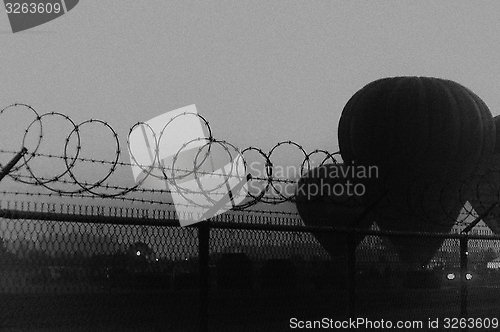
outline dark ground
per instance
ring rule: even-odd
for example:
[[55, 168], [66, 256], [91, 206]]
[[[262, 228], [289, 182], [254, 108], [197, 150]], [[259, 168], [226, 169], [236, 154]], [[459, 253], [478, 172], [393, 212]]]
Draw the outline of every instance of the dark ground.
[[[196, 290], [184, 291], [155, 292], [151, 291], [133, 291], [118, 293], [70, 294], [59, 295], [47, 294], [1, 294], [0, 299], [0, 317], [1, 331], [45, 331], [49, 332], [116, 331], [198, 331], [198, 294]], [[301, 330], [290, 328], [290, 318], [295, 317], [300, 320], [319, 320], [325, 317], [340, 320], [347, 318], [347, 292], [329, 289], [325, 290], [269, 291], [214, 291], [210, 294], [209, 319], [210, 331], [286, 331]], [[357, 294], [357, 311], [356, 316], [376, 320], [420, 320], [427, 322], [429, 318], [460, 317], [460, 300], [457, 288], [412, 290], [401, 288], [397, 290], [366, 290]], [[500, 318], [500, 288], [478, 288], [470, 288], [468, 306], [469, 317], [479, 317]], [[425, 331], [430, 329], [425, 328], [418, 330]]]

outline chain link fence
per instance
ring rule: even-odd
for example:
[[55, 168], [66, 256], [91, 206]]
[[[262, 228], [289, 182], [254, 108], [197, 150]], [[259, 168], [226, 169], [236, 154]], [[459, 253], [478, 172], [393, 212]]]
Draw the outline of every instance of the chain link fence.
[[[0, 212], [0, 316], [0, 325], [4, 331], [288, 331], [308, 322], [339, 322], [351, 318], [418, 321], [428, 324], [429, 319], [452, 317], [495, 317], [497, 299], [500, 294], [500, 260], [496, 258], [500, 238], [477, 226], [471, 234], [430, 235], [382, 232], [375, 227], [367, 231], [302, 226], [299, 216], [271, 214], [266, 216], [246, 212], [220, 215], [195, 227], [180, 227], [167, 211], [111, 208], [2, 201]], [[441, 237], [445, 242], [426, 267], [400, 263], [396, 250], [389, 240], [394, 236], [417, 237], [424, 243], [430, 237]], [[364, 235], [364, 240], [352, 251], [352, 255], [332, 257], [318, 243], [312, 235], [318, 232], [335, 235], [355, 236]]]

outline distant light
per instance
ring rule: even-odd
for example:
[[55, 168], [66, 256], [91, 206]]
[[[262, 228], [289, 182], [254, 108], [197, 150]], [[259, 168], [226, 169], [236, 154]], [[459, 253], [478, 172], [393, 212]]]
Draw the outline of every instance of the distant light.
[[447, 275], [447, 279], [450, 280], [454, 280], [455, 278], [455, 274], [453, 273], [448, 273]]
[[159, 259], [157, 258], [154, 260], [159, 261]]
[[472, 278], [472, 274], [471, 273], [467, 273], [465, 276], [467, 280], [471, 280]]
[[140, 256], [141, 254], [142, 253], [138, 250], [136, 253], [137, 256]]

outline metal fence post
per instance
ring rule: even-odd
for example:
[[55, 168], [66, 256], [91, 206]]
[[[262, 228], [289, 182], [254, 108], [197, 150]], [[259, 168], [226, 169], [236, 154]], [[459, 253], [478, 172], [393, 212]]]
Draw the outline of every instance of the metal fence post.
[[468, 286], [466, 278], [467, 270], [468, 256], [467, 258], [468, 252], [468, 240], [467, 234], [460, 238], [460, 297], [461, 303], [460, 318], [467, 318], [467, 306]]
[[356, 304], [356, 250], [355, 233], [354, 229], [351, 229], [348, 234], [348, 242], [347, 246], [348, 252], [347, 258], [348, 272], [348, 307], [349, 317], [355, 320]]
[[17, 163], [27, 151], [27, 150], [24, 146], [12, 159], [12, 160], [0, 170], [0, 181], [4, 178]]
[[199, 310], [200, 332], [208, 332], [208, 313], [209, 291], [209, 246], [210, 230], [208, 221], [199, 222], [198, 232], [199, 248], [199, 303], [200, 305]]
[[468, 233], [483, 219], [500, 203], [496, 202], [487, 209], [477, 217], [468, 225], [461, 231], [462, 236], [460, 239], [460, 295], [461, 305], [460, 314], [461, 318], [467, 318], [467, 308], [468, 286], [466, 275], [468, 272], [467, 263], [468, 265]]

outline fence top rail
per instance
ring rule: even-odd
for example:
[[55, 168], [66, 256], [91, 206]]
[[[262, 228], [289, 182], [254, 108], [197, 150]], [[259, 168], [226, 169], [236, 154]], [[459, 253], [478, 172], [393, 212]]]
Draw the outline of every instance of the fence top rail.
[[[423, 232], [389, 231], [368, 229], [348, 228], [341, 228], [321, 226], [287, 225], [251, 223], [239, 223], [215, 221], [208, 220], [187, 227], [193, 228], [206, 227], [214, 229], [220, 229], [274, 231], [291, 232], [314, 233], [330, 233], [357, 234], [377, 236], [396, 237], [413, 237], [453, 239], [490, 240], [500, 240], [500, 235], [469, 234], [459, 233], [439, 233]], [[160, 227], [181, 227], [177, 219], [153, 219], [145, 217], [131, 217], [98, 215], [88, 215], [64, 213], [29, 211], [24, 211], [9, 209], [0, 209], [0, 218], [11, 219], [42, 220], [65, 222], [74, 222], [104, 224], [123, 225], [157, 226]]]

